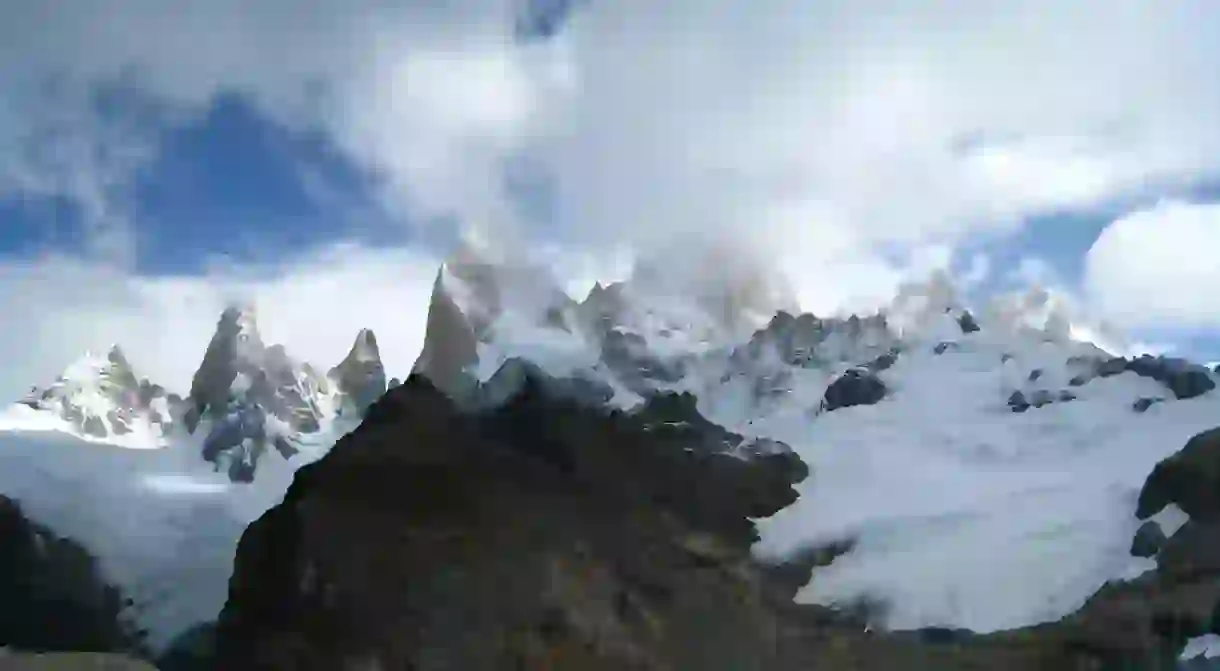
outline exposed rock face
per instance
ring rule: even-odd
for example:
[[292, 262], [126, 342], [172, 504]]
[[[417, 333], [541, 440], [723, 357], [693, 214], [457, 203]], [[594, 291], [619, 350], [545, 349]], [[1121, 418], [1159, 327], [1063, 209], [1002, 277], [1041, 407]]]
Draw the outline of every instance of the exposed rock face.
[[[218, 636], [221, 668], [343, 669], [363, 661], [384, 668], [449, 669], [553, 668], [557, 669], [766, 668], [774, 631], [745, 564], [755, 527], [748, 517], [768, 515], [796, 499], [791, 484], [807, 473], [794, 456], [780, 451], [751, 462], [721, 452], [723, 437], [671, 419], [689, 412], [680, 398], [633, 414], [607, 413], [551, 396], [528, 378], [518, 394], [489, 413], [466, 415], [421, 376], [414, 376], [373, 405], [364, 424], [316, 464], [301, 469], [284, 502], [250, 527], [242, 541]], [[386, 536], [385, 523], [402, 531]]]
[[350, 351], [343, 361], [329, 371], [328, 376], [333, 381], [344, 398], [343, 409], [349, 408], [359, 416], [363, 416], [367, 410], [387, 389], [387, 381], [375, 335], [370, 329], [361, 329]]
[[1138, 529], [1132, 541], [1131, 553], [1133, 556], [1146, 558], [1155, 556], [1165, 544], [1166, 538], [1164, 531], [1157, 522], [1150, 520], [1143, 523]]
[[961, 315], [958, 318], [958, 322], [963, 334], [970, 334], [980, 331], [981, 329], [973, 315], [968, 311], [963, 311]]
[[739, 363], [763, 360], [772, 353], [785, 365], [810, 368], [821, 367], [843, 362], [863, 360], [883, 356], [895, 346], [896, 340], [883, 315], [875, 315], [862, 318], [854, 315], [844, 319], [820, 319], [807, 312], [797, 316], [781, 311], [762, 329], [755, 332], [748, 343], [734, 352], [733, 359]]
[[1158, 463], [1140, 491], [1136, 514], [1139, 519], [1146, 519], [1159, 512], [1171, 503], [1175, 504], [1195, 521], [1204, 521], [1220, 518], [1220, 427], [1195, 435], [1183, 449]]
[[827, 389], [821, 404], [821, 410], [828, 411], [859, 405], [869, 405], [877, 403], [882, 400], [887, 392], [885, 384], [873, 373], [864, 369], [850, 369], [834, 381]]
[[293, 440], [297, 434], [318, 431], [322, 414], [317, 400], [327, 393], [328, 381], [308, 366], [294, 362], [280, 345], [266, 346], [260, 337], [252, 311], [232, 307], [223, 312], [198, 370], [193, 377], [188, 409], [184, 418], [185, 428], [192, 433], [205, 423], [208, 431], [203, 448], [204, 458], [227, 471], [232, 481], [252, 482], [258, 461], [271, 445], [286, 458], [298, 452]]
[[[0, 647], [37, 652], [84, 651], [143, 653], [143, 635], [129, 622], [127, 610], [129, 603], [118, 589], [103, 580], [95, 560], [83, 547], [26, 518], [18, 503], [0, 494]], [[8, 666], [9, 659], [2, 659], [0, 668], [26, 668]]]
[[1127, 369], [1139, 375], [1157, 380], [1173, 393], [1177, 399], [1187, 399], [1196, 397], [1215, 389], [1216, 384], [1206, 367], [1182, 359], [1167, 357], [1154, 357], [1147, 354], [1127, 362]]
[[1073, 378], [1071, 382], [1072, 386], [1081, 386], [1094, 377], [1108, 377], [1128, 371], [1157, 381], [1174, 394], [1175, 398], [1182, 400], [1196, 397], [1214, 390], [1216, 383], [1207, 367], [1179, 358], [1145, 355], [1131, 359], [1119, 357], [1093, 360], [1091, 368]]

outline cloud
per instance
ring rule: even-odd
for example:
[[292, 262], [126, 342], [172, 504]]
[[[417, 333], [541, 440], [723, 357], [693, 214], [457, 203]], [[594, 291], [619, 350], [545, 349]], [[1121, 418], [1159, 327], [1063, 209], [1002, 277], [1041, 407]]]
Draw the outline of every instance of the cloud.
[[[17, 0], [0, 34], [0, 63], [17, 63], [0, 77], [37, 80], [31, 73], [64, 73], [83, 85], [119, 76], [179, 110], [198, 109], [220, 90], [243, 93], [283, 124], [321, 129], [348, 155], [378, 175], [385, 197], [409, 222], [455, 221], [509, 238], [558, 239], [569, 247], [652, 246], [675, 236], [693, 242], [729, 240], [755, 262], [788, 269], [811, 306], [843, 304], [892, 286], [894, 269], [877, 246], [954, 245], [977, 233], [1015, 230], [1030, 214], [1087, 210], [1212, 178], [1220, 167], [1220, 81], [1213, 76], [1220, 31], [1205, 0], [1166, 3], [1042, 0], [956, 4], [871, 1], [714, 3], [589, 2], [577, 8], [555, 40], [522, 44], [512, 41], [514, 3], [504, 0], [411, 3], [266, 0], [253, 9], [235, 0], [198, 0], [170, 5], [152, 0], [114, 0], [102, 20], [65, 0]], [[504, 164], [523, 157], [549, 178], [553, 215], [542, 221], [521, 219], [503, 182]]]
[[46, 384], [85, 351], [104, 352], [113, 342], [123, 346], [138, 373], [179, 392], [188, 391], [191, 377], [201, 359], [222, 309], [233, 299], [253, 302], [265, 340], [284, 343], [292, 355], [328, 369], [345, 356], [360, 328], [369, 326], [376, 334], [389, 374], [406, 377], [422, 345], [425, 316], [438, 261], [416, 251], [401, 249], [373, 249], [342, 243], [272, 264], [219, 268], [203, 276], [141, 277], [104, 264], [65, 257], [48, 257], [32, 261], [0, 263], [0, 307], [8, 327], [0, 331], [0, 351], [21, 353], [6, 358], [0, 366], [0, 398], [16, 399], [34, 384]]
[[1220, 267], [1216, 254], [1220, 247], [1220, 204], [1195, 204], [1177, 201], [1164, 201], [1151, 208], [1131, 213], [1116, 220], [1105, 229], [1086, 255], [1085, 285], [1092, 301], [1114, 321], [1130, 328], [1218, 329], [1220, 325]]

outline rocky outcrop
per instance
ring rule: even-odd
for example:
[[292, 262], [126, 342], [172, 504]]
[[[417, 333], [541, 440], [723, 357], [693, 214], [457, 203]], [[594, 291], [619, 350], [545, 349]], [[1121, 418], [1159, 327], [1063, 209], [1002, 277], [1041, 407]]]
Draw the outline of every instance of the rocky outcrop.
[[348, 408], [358, 416], [362, 417], [367, 410], [387, 389], [386, 375], [374, 333], [368, 329], [361, 329], [347, 356], [337, 365], [329, 371], [328, 376], [334, 383], [342, 396], [341, 412]]
[[[144, 653], [143, 633], [131, 623], [130, 603], [119, 589], [104, 580], [94, 558], [80, 545], [27, 518], [16, 501], [0, 495], [0, 648], [36, 652], [76, 651]], [[8, 668], [9, 658], [0, 659], [0, 667]]]
[[970, 334], [980, 331], [981, 329], [973, 315], [968, 311], [963, 311], [959, 316], [957, 320], [963, 334]]
[[1202, 521], [1220, 518], [1220, 427], [1195, 435], [1181, 450], [1158, 463], [1144, 484], [1139, 496], [1136, 514], [1139, 519], [1146, 519], [1156, 514], [1171, 504], [1175, 504], [1193, 520]]
[[1077, 398], [1073, 393], [1063, 390], [1056, 392], [1045, 389], [1035, 389], [1028, 392], [1020, 390], [1013, 391], [1007, 399], [1007, 404], [1014, 413], [1022, 413], [1034, 408], [1042, 408], [1053, 403], [1069, 402]]
[[877, 375], [866, 369], [854, 368], [845, 372], [830, 384], [821, 403], [820, 410], [826, 412], [859, 405], [871, 405], [880, 402], [887, 394], [887, 387]]
[[1147, 558], [1155, 556], [1165, 544], [1166, 536], [1160, 524], [1152, 520], [1147, 520], [1139, 527], [1133, 539], [1130, 552], [1132, 556]]
[[1080, 386], [1097, 377], [1110, 377], [1127, 371], [1155, 380], [1160, 383], [1180, 400], [1198, 397], [1215, 389], [1216, 383], [1207, 367], [1180, 358], [1146, 355], [1130, 359], [1116, 357], [1105, 359], [1095, 359], [1077, 364], [1088, 364], [1086, 370], [1074, 376], [1070, 382], [1071, 386]]
[[317, 463], [301, 468], [283, 503], [251, 526], [241, 541], [227, 603], [217, 628], [221, 668], [338, 669], [365, 662], [386, 668], [447, 669], [553, 668], [557, 669], [766, 668], [774, 630], [747, 569], [749, 544], [756, 535], [750, 518], [768, 515], [796, 500], [792, 483], [807, 474], [797, 458], [783, 451], [747, 460], [720, 451], [723, 437], [680, 421], [691, 411], [682, 398], [663, 400], [637, 413], [607, 412], [552, 396], [528, 376], [517, 394], [493, 410], [466, 414], [422, 376], [414, 376], [373, 405], [364, 423]]

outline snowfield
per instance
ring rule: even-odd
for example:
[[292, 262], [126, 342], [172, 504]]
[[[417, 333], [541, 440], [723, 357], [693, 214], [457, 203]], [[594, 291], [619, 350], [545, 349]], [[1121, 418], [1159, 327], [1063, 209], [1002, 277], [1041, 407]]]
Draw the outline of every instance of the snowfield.
[[[815, 575], [797, 600], [831, 604], [867, 595], [890, 603], [886, 624], [892, 628], [950, 626], [985, 631], [1017, 627], [1059, 618], [1078, 608], [1106, 580], [1135, 575], [1155, 562], [1129, 556], [1131, 539], [1138, 524], [1133, 514], [1138, 492], [1156, 462], [1180, 449], [1193, 434], [1220, 424], [1220, 398], [1213, 394], [1177, 401], [1160, 384], [1129, 372], [1070, 388], [1061, 374], [1072, 347], [1030, 344], [1021, 349], [962, 336], [958, 347], [937, 356], [929, 343], [904, 353], [882, 376], [892, 395], [875, 405], [846, 408], [809, 419], [825, 385], [815, 372], [806, 376], [780, 411], [733, 428], [786, 441], [813, 467], [813, 476], [800, 485], [799, 502], [761, 523], [760, 554], [780, 556], [805, 544], [852, 538], [859, 542], [853, 551]], [[1005, 403], [1014, 387], [1068, 389], [1078, 398], [1015, 414]], [[1171, 397], [1138, 414], [1131, 407], [1139, 397]], [[1036, 383], [1015, 384], [1036, 368], [1045, 371]], [[1182, 521], [1166, 519], [1170, 532]]]

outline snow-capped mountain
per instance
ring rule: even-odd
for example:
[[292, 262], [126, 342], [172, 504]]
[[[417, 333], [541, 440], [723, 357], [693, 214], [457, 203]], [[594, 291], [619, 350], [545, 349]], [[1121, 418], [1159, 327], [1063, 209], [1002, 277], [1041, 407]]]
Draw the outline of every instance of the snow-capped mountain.
[[115, 345], [104, 358], [89, 354], [71, 365], [50, 387], [34, 389], [7, 413], [13, 428], [62, 430], [91, 440], [133, 448], [156, 449], [191, 436], [201, 439], [199, 456], [236, 482], [252, 482], [259, 461], [270, 448], [287, 460], [298, 454], [304, 441], [314, 447], [332, 433], [334, 422], [350, 426], [388, 388], [374, 333], [366, 328], [359, 332], [347, 357], [325, 374], [291, 357], [283, 345], [264, 343], [252, 308], [229, 307], [222, 314], [185, 398], [148, 380], [138, 378], [120, 347]]
[[34, 387], [19, 403], [21, 412], [28, 408], [47, 418], [53, 418], [61, 422], [60, 427], [90, 439], [115, 442], [132, 447], [156, 445], [181, 414], [181, 398], [146, 379], [138, 378], [120, 347], [115, 345], [104, 357], [88, 353], [72, 364], [50, 385], [44, 388]]
[[[882, 624], [899, 628], [954, 625], [984, 631], [1045, 621], [1073, 611], [1106, 580], [1128, 577], [1148, 567], [1149, 560], [1130, 556], [1135, 496], [1154, 465], [1196, 433], [1220, 424], [1216, 372], [1184, 360], [1149, 356], [1126, 358], [1114, 334], [1075, 318], [1064, 301], [1040, 288], [967, 307], [942, 273], [902, 287], [892, 304], [874, 314], [823, 316], [802, 313], [747, 276], [735, 276], [712, 290], [666, 279], [662, 268], [643, 269], [622, 282], [595, 285], [583, 299], [570, 298], [544, 269], [464, 249], [438, 271], [426, 320], [426, 337], [415, 369], [455, 399], [484, 406], [499, 403], [528, 380], [544, 378], [585, 403], [629, 410], [642, 408], [660, 391], [686, 392], [703, 417], [757, 445], [787, 444], [812, 470], [796, 503], [760, 523], [759, 555], [781, 557], [810, 546], [849, 547], [798, 593], [798, 600], [840, 604], [874, 598], [888, 605]], [[51, 386], [33, 391], [18, 410], [95, 441], [122, 443], [147, 436], [144, 445], [188, 444], [234, 482], [250, 482], [267, 458], [294, 467], [304, 462], [298, 449], [315, 458], [397, 380], [387, 380], [373, 333], [362, 329], [345, 359], [324, 373], [261, 338], [252, 308], [231, 308], [222, 314], [188, 394], [182, 399], [136, 376], [120, 350], [74, 364]], [[1158, 519], [1169, 535], [1183, 522], [1169, 514]]]

